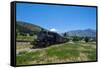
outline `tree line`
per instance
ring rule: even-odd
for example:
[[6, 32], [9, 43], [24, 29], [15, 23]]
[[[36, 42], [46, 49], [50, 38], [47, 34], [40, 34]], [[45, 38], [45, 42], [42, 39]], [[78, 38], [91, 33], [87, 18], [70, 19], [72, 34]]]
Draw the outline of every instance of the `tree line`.
[[81, 41], [85, 41], [86, 43], [89, 42], [93, 42], [94, 41], [95, 42], [96, 41], [96, 37], [89, 37], [85, 36], [87, 37], [74, 36], [70, 36], [66, 33], [64, 33], [63, 36], [66, 40], [68, 42], [72, 40], [74, 42]]

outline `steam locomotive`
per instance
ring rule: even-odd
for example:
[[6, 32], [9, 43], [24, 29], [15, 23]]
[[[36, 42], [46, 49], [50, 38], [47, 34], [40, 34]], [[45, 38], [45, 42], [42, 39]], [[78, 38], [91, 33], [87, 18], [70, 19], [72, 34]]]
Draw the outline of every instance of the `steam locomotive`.
[[35, 47], [47, 47], [53, 44], [57, 44], [66, 42], [66, 39], [57, 33], [56, 32], [46, 31], [42, 31], [44, 30], [40, 31], [37, 35], [37, 39], [35, 41]]

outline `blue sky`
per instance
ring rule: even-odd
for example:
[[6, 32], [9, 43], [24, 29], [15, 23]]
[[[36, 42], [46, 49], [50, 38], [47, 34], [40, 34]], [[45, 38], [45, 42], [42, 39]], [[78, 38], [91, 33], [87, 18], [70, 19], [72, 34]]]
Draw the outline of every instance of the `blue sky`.
[[90, 29], [88, 28], [92, 29], [96, 29], [96, 8], [94, 7], [87, 7], [67, 6], [51, 5], [35, 4], [19, 3], [17, 3], [16, 8], [16, 20], [18, 21], [22, 21], [38, 25], [49, 30], [54, 30], [58, 32], [64, 32], [72, 30], [79, 30]]

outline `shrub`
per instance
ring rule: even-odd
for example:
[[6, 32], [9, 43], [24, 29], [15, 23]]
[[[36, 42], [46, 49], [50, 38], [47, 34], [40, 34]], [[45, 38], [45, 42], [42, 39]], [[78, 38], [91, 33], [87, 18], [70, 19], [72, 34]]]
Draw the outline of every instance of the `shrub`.
[[89, 42], [89, 38], [87, 37], [86, 36], [84, 40], [86, 41], [84, 42]]
[[75, 42], [80, 40], [81, 39], [77, 36], [74, 36], [72, 40]]
[[67, 43], [68, 42], [71, 40], [69, 38], [65, 38]]

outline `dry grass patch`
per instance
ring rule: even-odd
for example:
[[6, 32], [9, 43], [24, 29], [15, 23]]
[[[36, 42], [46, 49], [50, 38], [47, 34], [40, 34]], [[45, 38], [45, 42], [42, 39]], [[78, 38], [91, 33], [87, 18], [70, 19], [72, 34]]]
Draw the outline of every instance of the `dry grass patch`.
[[22, 53], [17, 55], [16, 59], [17, 63], [17, 65], [22, 64], [26, 65], [29, 64], [41, 64], [56, 63], [60, 63], [69, 62], [73, 62], [88, 61], [95, 61], [96, 59], [96, 47], [95, 49], [96, 44], [92, 43], [94, 44], [90, 43], [86, 43], [82, 42], [82, 43], [77, 42], [75, 43], [66, 43], [53, 45], [49, 47], [40, 49], [30, 49], [30, 51]]

